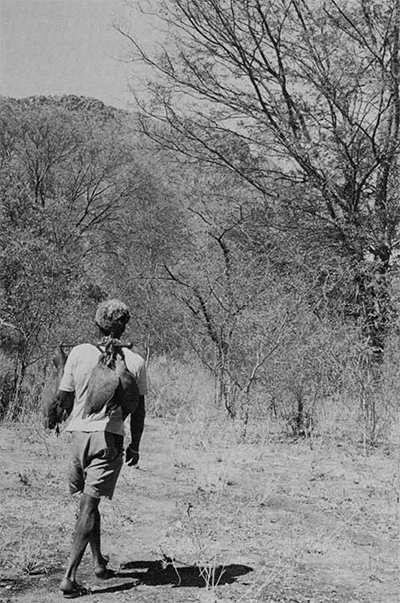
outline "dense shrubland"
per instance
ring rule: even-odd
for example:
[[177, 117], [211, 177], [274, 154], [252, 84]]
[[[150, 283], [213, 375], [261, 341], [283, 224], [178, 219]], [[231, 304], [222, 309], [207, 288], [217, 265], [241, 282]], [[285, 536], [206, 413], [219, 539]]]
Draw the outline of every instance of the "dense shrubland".
[[[353, 8], [332, 1], [310, 10], [310, 3], [251, 2], [232, 12], [221, 2], [175, 2], [164, 1], [162, 16], [174, 32], [160, 56], [150, 56], [129, 33], [136, 52], [157, 74], [146, 90], [152, 101], [146, 107], [140, 99], [137, 114], [120, 112], [92, 100], [73, 97], [1, 100], [0, 379], [0, 415], [13, 417], [36, 407], [55, 343], [73, 344], [94, 338], [92, 318], [96, 303], [108, 296], [119, 296], [129, 303], [133, 316], [128, 334], [148, 360], [151, 379], [149, 409], [159, 416], [184, 417], [226, 415], [238, 426], [239, 437], [276, 432], [294, 435], [348, 437], [369, 446], [390, 437], [395, 413], [399, 379], [397, 319], [398, 291], [396, 247], [400, 214], [397, 181], [400, 113], [398, 91], [399, 76], [398, 3], [357, 3]], [[196, 94], [196, 103], [180, 102], [184, 93]], [[218, 58], [219, 70], [211, 68], [210, 55]], [[352, 60], [351, 74], [339, 66]], [[259, 20], [264, 6], [269, 20]]]
[[[97, 303], [110, 294], [128, 298], [134, 311], [133, 327], [139, 347], [163, 347], [157, 327], [168, 307], [158, 289], [158, 302], [154, 295], [157, 264], [178, 251], [181, 227], [180, 209], [169, 201], [169, 193], [144, 164], [129, 132], [133, 125], [126, 116], [89, 101], [81, 108], [82, 99], [41, 99], [19, 101], [3, 99], [1, 105], [2, 154], [1, 169], [1, 265], [0, 269], [2, 353], [4, 357], [2, 380], [2, 414], [7, 411], [14, 415], [38, 396], [56, 342], [75, 344], [93, 337], [92, 316]], [[175, 318], [168, 309], [170, 322]]]

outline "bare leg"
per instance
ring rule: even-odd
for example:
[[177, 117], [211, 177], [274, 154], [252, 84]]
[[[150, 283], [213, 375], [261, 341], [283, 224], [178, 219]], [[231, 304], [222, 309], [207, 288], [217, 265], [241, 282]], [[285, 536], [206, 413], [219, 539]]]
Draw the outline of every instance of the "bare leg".
[[94, 527], [89, 540], [90, 545], [93, 559], [93, 563], [94, 567], [96, 573], [101, 573], [101, 569], [105, 570], [108, 562], [108, 558], [103, 556], [101, 552], [101, 532], [100, 528], [101, 524], [100, 513], [97, 507], [96, 511]]
[[[99, 503], [99, 499], [84, 493], [81, 495], [79, 515], [76, 524], [72, 547], [64, 578], [60, 585], [61, 590], [67, 590], [70, 582], [76, 583], [76, 573], [88, 543], [92, 541], [94, 532], [97, 524], [100, 531], [99, 514], [98, 507]], [[100, 544], [100, 538], [95, 540]]]

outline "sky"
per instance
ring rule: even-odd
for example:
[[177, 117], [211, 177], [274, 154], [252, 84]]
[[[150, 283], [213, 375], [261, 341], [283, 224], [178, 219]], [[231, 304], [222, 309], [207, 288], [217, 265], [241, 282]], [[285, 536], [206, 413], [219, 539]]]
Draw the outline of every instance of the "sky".
[[[135, 87], [132, 63], [126, 61], [129, 50], [125, 39], [112, 28], [112, 22], [132, 21], [132, 16], [127, 10], [125, 0], [0, 0], [0, 95], [18, 98], [34, 95], [51, 95], [74, 94], [96, 98], [112, 106], [127, 109], [132, 101], [132, 95], [128, 90], [128, 83]], [[151, 38], [152, 33], [145, 24], [141, 24], [139, 16], [135, 15], [135, 28], [143, 27]]]

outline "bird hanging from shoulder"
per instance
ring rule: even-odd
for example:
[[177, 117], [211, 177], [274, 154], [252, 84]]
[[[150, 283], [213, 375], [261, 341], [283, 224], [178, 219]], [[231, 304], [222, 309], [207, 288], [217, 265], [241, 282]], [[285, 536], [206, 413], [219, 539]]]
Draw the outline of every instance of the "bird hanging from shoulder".
[[42, 392], [41, 401], [42, 412], [45, 426], [49, 428], [56, 428], [58, 432], [58, 425], [65, 419], [68, 414], [67, 409], [62, 405], [62, 401], [58, 395], [59, 387], [62, 378], [67, 357], [63, 348], [63, 344], [58, 344], [52, 357], [53, 369], [47, 379]]
[[123, 348], [131, 348], [133, 344], [125, 344], [109, 335], [96, 344], [101, 353], [99, 359], [92, 371], [89, 380], [83, 416], [88, 417], [98, 413], [105, 407], [107, 416], [118, 408], [121, 408], [123, 418], [134, 411], [139, 401], [139, 390], [135, 378], [128, 370], [126, 366]]

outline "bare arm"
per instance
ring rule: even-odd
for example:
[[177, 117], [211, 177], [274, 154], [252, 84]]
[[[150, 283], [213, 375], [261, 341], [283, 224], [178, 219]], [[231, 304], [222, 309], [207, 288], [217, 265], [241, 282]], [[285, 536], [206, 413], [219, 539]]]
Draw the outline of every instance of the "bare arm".
[[126, 451], [126, 461], [129, 466], [133, 466], [137, 464], [139, 460], [139, 451], [140, 443], [144, 428], [145, 414], [145, 396], [139, 396], [139, 401], [135, 410], [130, 417], [130, 422], [131, 442]]

